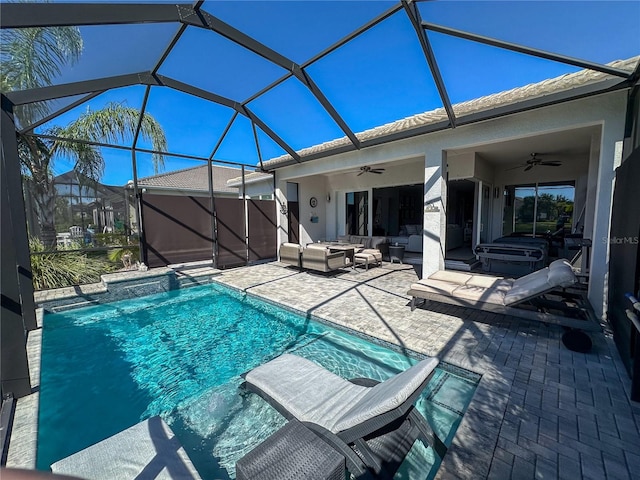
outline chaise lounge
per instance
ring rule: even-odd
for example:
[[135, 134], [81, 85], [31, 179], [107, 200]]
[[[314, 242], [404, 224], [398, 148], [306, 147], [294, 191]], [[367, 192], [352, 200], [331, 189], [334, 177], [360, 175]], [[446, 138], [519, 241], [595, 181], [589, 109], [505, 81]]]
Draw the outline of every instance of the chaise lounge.
[[[600, 327], [587, 302], [580, 296], [563, 290], [576, 284], [578, 280], [569, 263], [563, 259], [552, 262], [549, 266], [515, 280], [485, 275], [477, 275], [448, 271], [438, 271], [427, 278], [412, 284], [407, 294], [412, 296], [411, 310], [415, 310], [417, 299], [429, 300], [498, 313], [585, 330], [598, 331]], [[550, 295], [561, 299], [546, 298]], [[559, 310], [561, 314], [550, 313]]]
[[153, 479], [174, 480], [201, 480], [200, 476], [170, 427], [159, 417], [152, 417], [63, 459], [51, 465], [52, 472], [59, 475], [69, 475], [87, 480], [116, 479], [128, 479], [149, 480]]
[[414, 407], [415, 402], [431, 378], [439, 361], [435, 358], [427, 358], [403, 372], [380, 383], [369, 379], [355, 379], [347, 381], [307, 359], [289, 354], [285, 354], [252, 370], [245, 375], [244, 388], [258, 394], [288, 419], [300, 422], [345, 457], [347, 469], [357, 478], [367, 478], [374, 474], [376, 478], [392, 478], [415, 441], [418, 437], [427, 445], [432, 445], [440, 458], [446, 453], [446, 447], [436, 435], [427, 421]]

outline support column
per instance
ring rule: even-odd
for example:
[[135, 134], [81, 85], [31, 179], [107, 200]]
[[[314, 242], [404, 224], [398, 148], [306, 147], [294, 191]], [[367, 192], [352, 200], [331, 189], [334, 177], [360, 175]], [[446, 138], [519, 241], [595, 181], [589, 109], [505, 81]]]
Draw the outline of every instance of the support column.
[[1, 240], [1, 276], [0, 281], [2, 314], [0, 318], [0, 385], [3, 396], [11, 392], [16, 399], [31, 393], [26, 344], [27, 331], [37, 328], [36, 322], [32, 278], [26, 227], [26, 219], [21, 184], [20, 166], [17, 151], [16, 133], [11, 104], [3, 94], [1, 119], [2, 165], [0, 176], [2, 227], [0, 232]]
[[425, 163], [423, 218], [423, 257], [422, 278], [426, 278], [437, 270], [444, 269], [444, 254], [443, 245], [446, 220], [446, 214], [443, 201], [443, 172], [442, 151], [431, 151], [426, 154]]

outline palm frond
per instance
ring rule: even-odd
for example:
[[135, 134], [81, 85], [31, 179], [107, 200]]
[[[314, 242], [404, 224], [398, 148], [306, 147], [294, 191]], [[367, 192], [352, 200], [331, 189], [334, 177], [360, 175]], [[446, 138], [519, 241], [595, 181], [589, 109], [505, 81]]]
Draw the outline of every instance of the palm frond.
[[[88, 107], [86, 111], [76, 120], [67, 126], [58, 130], [56, 135], [60, 137], [85, 140], [97, 142], [118, 143], [124, 143], [132, 140], [136, 130], [140, 114], [138, 109], [121, 104], [113, 102], [98, 110], [92, 110]], [[159, 123], [150, 114], [144, 114], [140, 132], [143, 139], [151, 142], [154, 150], [159, 151], [167, 151], [167, 144], [165, 134]], [[164, 157], [161, 153], [153, 156], [154, 169], [157, 173], [164, 165]]]
[[[51, 85], [55, 77], [59, 76], [64, 66], [74, 64], [80, 57], [83, 47], [82, 37], [77, 27], [39, 27], [23, 29], [9, 29], [0, 31], [0, 87], [3, 92], [28, 89], [42, 87]], [[20, 125], [27, 125], [44, 116], [50, 111], [46, 101], [18, 107], [15, 113]]]

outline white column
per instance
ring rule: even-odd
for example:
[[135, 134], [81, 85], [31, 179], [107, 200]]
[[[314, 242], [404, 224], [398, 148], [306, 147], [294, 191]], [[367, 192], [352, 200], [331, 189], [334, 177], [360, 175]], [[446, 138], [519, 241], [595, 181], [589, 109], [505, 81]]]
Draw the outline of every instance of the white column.
[[423, 256], [422, 277], [426, 278], [433, 273], [444, 268], [444, 235], [446, 224], [446, 215], [442, 197], [444, 181], [443, 172], [442, 150], [426, 152], [425, 165], [424, 203]]

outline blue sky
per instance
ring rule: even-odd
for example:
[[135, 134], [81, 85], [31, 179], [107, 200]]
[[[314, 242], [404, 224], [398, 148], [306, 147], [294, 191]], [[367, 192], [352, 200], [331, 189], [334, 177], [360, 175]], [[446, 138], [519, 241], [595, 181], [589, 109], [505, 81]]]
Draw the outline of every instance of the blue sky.
[[[583, 1], [553, 2], [440, 1], [419, 3], [422, 20], [603, 64], [640, 54], [640, 1], [609, 2]], [[354, 132], [442, 106], [414, 31], [402, 10], [382, 23], [307, 68], [308, 73]], [[377, 1], [236, 1], [232, 2], [206, 1], [203, 8], [296, 62], [303, 63], [345, 35], [396, 3]], [[456, 103], [575, 71], [574, 67], [490, 47], [436, 33], [428, 32], [451, 102]], [[159, 73], [241, 102], [287, 72], [210, 31], [189, 27]], [[59, 83], [150, 70], [179, 26], [170, 24], [81, 27], [85, 45], [81, 62], [63, 72]], [[208, 157], [234, 112], [229, 109], [170, 89], [153, 87], [146, 110], [165, 127], [170, 152]], [[343, 136], [342, 132], [304, 86], [292, 78], [247, 105], [295, 150]], [[250, 123], [240, 115], [214, 158], [254, 164], [258, 161]], [[130, 152], [102, 149], [108, 165], [102, 183], [123, 185], [132, 177]], [[145, 87], [137, 86], [110, 91], [88, 103], [94, 110], [113, 100], [140, 108]], [[282, 154], [283, 150], [259, 131], [260, 148], [264, 160]], [[202, 165], [198, 162], [171, 157], [166, 159], [165, 171]], [[42, 127], [69, 122], [88, 106], [82, 105]], [[154, 174], [148, 155], [140, 155], [139, 177]], [[56, 174], [69, 170], [70, 164], [61, 159], [56, 162]]]

